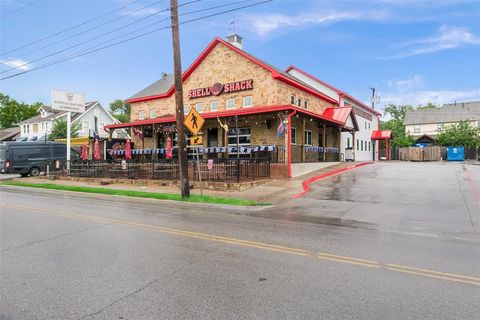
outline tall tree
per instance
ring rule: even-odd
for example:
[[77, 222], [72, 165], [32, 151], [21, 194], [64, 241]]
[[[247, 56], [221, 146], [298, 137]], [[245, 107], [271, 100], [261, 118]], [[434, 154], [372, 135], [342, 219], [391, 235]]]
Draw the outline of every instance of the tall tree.
[[390, 104], [384, 108], [384, 116], [389, 119], [381, 122], [380, 126], [382, 130], [392, 130], [393, 139], [392, 140], [392, 146], [402, 147], [406, 146], [410, 146], [414, 141], [413, 137], [405, 133], [405, 126], [404, 122], [407, 111], [414, 110], [414, 107], [410, 105], [396, 105]]
[[436, 141], [437, 144], [445, 146], [455, 146], [476, 147], [480, 147], [480, 128], [476, 127], [471, 123], [467, 121], [462, 121], [457, 124], [448, 125], [444, 129], [444, 131], [439, 134]]
[[44, 105], [38, 102], [31, 105], [26, 104], [12, 99], [7, 95], [0, 93], [0, 129], [4, 129], [13, 127], [18, 125], [22, 121], [32, 117], [38, 114], [38, 108]]
[[123, 100], [119, 99], [116, 100], [110, 103], [110, 111], [113, 116], [118, 120], [123, 123], [126, 123], [130, 121], [131, 109], [131, 105]]
[[420, 105], [415, 109], [418, 110], [423, 110], [436, 109], [440, 107], [434, 104], [429, 102], [425, 105]]
[[[50, 135], [48, 137], [49, 140], [60, 139], [66, 139], [67, 137], [67, 123], [66, 119], [59, 119], [55, 121], [54, 120], [52, 131]], [[76, 121], [78, 122], [73, 122], [71, 125], [71, 138], [75, 138], [78, 137], [78, 133], [80, 129], [80, 122]]]

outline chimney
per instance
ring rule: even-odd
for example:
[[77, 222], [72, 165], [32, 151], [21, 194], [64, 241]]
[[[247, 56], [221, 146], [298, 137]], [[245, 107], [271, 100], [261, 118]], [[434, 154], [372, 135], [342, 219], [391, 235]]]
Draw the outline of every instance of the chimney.
[[243, 50], [242, 39], [238, 34], [234, 33], [234, 34], [227, 36], [227, 42], [242, 50]]

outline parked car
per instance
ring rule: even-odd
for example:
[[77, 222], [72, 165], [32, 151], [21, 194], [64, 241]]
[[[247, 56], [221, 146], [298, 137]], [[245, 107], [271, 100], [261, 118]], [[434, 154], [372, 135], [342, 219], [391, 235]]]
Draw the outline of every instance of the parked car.
[[[0, 173], [14, 173], [19, 174], [24, 177], [28, 175], [33, 176], [38, 176], [40, 172], [45, 170], [46, 163], [50, 163], [52, 164], [57, 161], [64, 164], [66, 161], [66, 144], [58, 142], [33, 141], [31, 142], [4, 142], [0, 144]], [[71, 160], [75, 161], [80, 159], [80, 155], [73, 149], [71, 149]]]

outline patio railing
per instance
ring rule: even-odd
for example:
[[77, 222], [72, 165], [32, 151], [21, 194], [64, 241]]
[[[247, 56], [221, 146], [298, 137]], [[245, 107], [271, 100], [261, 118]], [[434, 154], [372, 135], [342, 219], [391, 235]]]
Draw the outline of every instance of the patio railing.
[[[142, 179], [171, 180], [179, 180], [180, 172], [178, 161], [164, 160], [166, 161], [112, 163], [104, 162], [94, 162], [72, 163], [70, 167], [70, 176], [77, 177], [99, 178]], [[237, 182], [257, 180], [270, 178], [270, 159], [260, 159], [210, 159], [200, 160], [200, 166], [201, 180], [206, 181], [231, 182]], [[190, 181], [199, 181], [197, 161], [190, 160], [188, 163], [188, 173]]]

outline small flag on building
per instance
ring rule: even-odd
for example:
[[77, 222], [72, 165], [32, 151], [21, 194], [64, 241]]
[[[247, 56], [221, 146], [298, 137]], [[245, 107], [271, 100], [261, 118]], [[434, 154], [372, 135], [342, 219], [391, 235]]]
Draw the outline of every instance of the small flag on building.
[[279, 124], [277, 128], [277, 137], [281, 137], [283, 133], [285, 130], [285, 126], [283, 121], [281, 117], [279, 115]]

